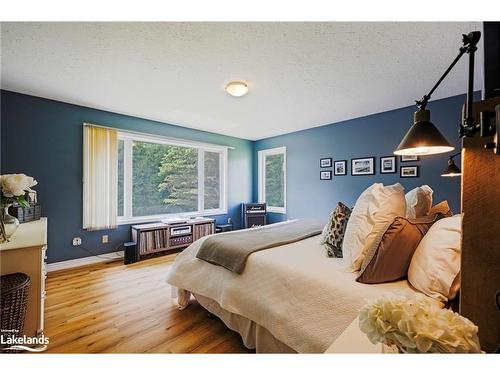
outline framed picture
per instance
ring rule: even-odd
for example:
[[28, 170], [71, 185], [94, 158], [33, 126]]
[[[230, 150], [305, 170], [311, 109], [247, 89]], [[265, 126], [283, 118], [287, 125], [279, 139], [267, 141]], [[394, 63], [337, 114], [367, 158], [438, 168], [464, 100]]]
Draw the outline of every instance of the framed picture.
[[320, 161], [320, 167], [323, 168], [331, 168], [332, 166], [332, 158], [321, 158]]
[[330, 170], [326, 171], [320, 171], [320, 180], [331, 180], [332, 178], [332, 171]]
[[334, 162], [334, 175], [337, 176], [346, 175], [347, 173], [347, 161], [345, 160], [339, 160]]
[[375, 174], [375, 158], [373, 157], [369, 157], [365, 158], [361, 158], [351, 159], [351, 175], [354, 176], [367, 175], [371, 175]]
[[400, 157], [400, 161], [402, 162], [406, 162], [419, 161], [419, 157], [416, 155], [401, 155]]
[[419, 167], [417, 166], [401, 166], [400, 169], [400, 177], [403, 178], [411, 178], [418, 177], [419, 173]]
[[384, 157], [380, 157], [380, 172], [381, 174], [396, 173], [396, 157], [394, 156], [388, 156]]

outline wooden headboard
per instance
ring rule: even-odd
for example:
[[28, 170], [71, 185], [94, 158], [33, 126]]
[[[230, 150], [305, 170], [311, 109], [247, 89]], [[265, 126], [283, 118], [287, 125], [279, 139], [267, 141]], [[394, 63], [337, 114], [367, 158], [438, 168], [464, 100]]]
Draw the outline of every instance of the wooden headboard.
[[[494, 352], [500, 346], [500, 312], [497, 302], [497, 295], [500, 290], [500, 155], [496, 155], [491, 149], [485, 149], [485, 144], [493, 141], [493, 137], [477, 137], [463, 138], [462, 167], [462, 205], [463, 217], [461, 274], [460, 313], [475, 323], [479, 328], [479, 336], [482, 349], [487, 352]], [[493, 111], [495, 106], [500, 104], [500, 98], [494, 98], [474, 103], [474, 118], [479, 119], [479, 112], [486, 110]]]

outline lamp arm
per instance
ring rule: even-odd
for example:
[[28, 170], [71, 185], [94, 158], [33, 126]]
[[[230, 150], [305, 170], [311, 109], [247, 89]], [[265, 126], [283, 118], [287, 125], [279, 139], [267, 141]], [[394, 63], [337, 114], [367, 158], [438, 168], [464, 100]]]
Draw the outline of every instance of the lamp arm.
[[474, 79], [474, 54], [477, 49], [477, 44], [480, 39], [481, 35], [480, 31], [475, 31], [468, 34], [463, 34], [463, 38], [462, 40], [463, 46], [460, 48], [459, 53], [453, 61], [430, 91], [419, 100], [415, 101], [419, 109], [425, 109], [433, 93], [465, 53], [469, 53], [469, 68], [467, 98], [465, 110], [465, 118], [463, 121], [460, 132], [461, 136], [468, 133], [475, 131], [474, 120], [472, 114]]
[[[467, 135], [472, 133], [477, 129], [474, 127], [473, 108], [473, 101], [474, 79], [474, 56], [477, 49], [476, 45], [480, 38], [480, 32], [474, 32], [469, 34], [473, 40], [469, 43], [468, 50], [469, 56], [468, 83], [467, 96], [464, 116], [463, 123], [460, 130], [460, 136]], [[473, 35], [474, 33], [478, 33], [478, 36]]]
[[463, 55], [467, 52], [467, 48], [465, 47], [461, 47], [460, 49], [460, 53], [459, 53], [451, 64], [446, 70], [437, 82], [427, 94], [423, 96], [420, 100], [416, 100], [417, 107], [420, 109], [425, 109], [433, 93], [453, 68]]

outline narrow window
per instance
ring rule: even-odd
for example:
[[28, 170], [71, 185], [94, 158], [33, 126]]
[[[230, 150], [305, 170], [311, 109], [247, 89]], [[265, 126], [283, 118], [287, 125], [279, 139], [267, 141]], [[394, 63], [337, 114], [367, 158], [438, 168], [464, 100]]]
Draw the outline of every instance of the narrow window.
[[258, 152], [259, 178], [259, 202], [265, 202], [269, 212], [286, 213], [286, 147], [279, 147], [281, 148], [276, 148], [264, 150]]

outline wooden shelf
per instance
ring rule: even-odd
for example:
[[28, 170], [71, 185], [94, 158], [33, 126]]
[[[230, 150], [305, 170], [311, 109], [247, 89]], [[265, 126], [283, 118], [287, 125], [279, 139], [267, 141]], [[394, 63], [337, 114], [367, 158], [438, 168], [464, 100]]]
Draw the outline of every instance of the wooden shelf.
[[[137, 249], [139, 257], [160, 252], [181, 249], [186, 247], [198, 239], [211, 234], [215, 233], [215, 220], [205, 218], [203, 219], [197, 219], [189, 220], [183, 223], [168, 224], [160, 222], [136, 225], [131, 226], [132, 239], [137, 245]], [[171, 235], [171, 229], [177, 227], [190, 227], [190, 233], [175, 235]]]

